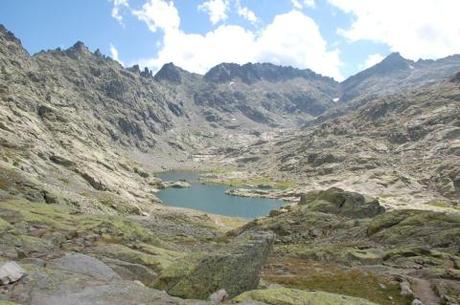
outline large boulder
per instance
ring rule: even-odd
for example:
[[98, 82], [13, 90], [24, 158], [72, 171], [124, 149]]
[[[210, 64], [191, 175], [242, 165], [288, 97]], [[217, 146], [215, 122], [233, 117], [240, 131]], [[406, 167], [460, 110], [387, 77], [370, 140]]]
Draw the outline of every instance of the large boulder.
[[154, 283], [158, 276], [156, 272], [145, 266], [140, 264], [132, 263], [120, 260], [105, 257], [101, 259], [111, 268], [125, 280], [139, 281], [145, 285], [150, 287]]
[[213, 293], [223, 288], [231, 298], [247, 290], [255, 289], [258, 285], [260, 278], [259, 274], [262, 266], [271, 250], [274, 237], [273, 232], [265, 232], [246, 232], [235, 238], [227, 245], [217, 252], [204, 255], [196, 255], [187, 257], [180, 262], [174, 264], [162, 272], [156, 284], [156, 287], [166, 290], [169, 294], [185, 298], [207, 299]]
[[119, 275], [116, 273], [108, 266], [102, 262], [90, 256], [85, 255], [77, 253], [69, 253], [64, 256], [60, 258], [54, 260], [49, 263], [50, 267], [54, 268], [87, 275], [97, 279], [109, 281], [119, 279], [121, 279]]
[[53, 292], [44, 290], [34, 293], [30, 305], [60, 305], [64, 304], [69, 305], [136, 305], [140, 304], [159, 305], [163, 305], [167, 304], [174, 305], [210, 305], [209, 302], [189, 300], [184, 300], [170, 296], [164, 292], [157, 290], [144, 287], [132, 281], [116, 281], [100, 285], [92, 284], [79, 288], [68, 285], [61, 286], [58, 291]]
[[9, 261], [0, 266], [0, 285], [5, 285], [13, 283], [18, 281], [27, 274], [25, 272], [16, 262], [12, 261]]
[[[20, 266], [29, 272], [27, 278], [7, 287], [8, 289], [2, 291], [0, 299], [13, 300], [19, 304], [40, 305], [118, 305], [137, 305], [141, 304], [158, 305], [212, 305], [207, 301], [185, 300], [171, 296], [162, 291], [146, 287], [139, 282], [122, 280], [117, 276], [113, 276], [114, 272], [103, 263], [93, 258], [72, 254], [47, 264], [36, 261], [30, 261]], [[0, 305], [10, 305], [9, 301], [3, 304], [0, 300]], [[80, 267], [84, 270], [77, 270], [76, 266]], [[88, 270], [95, 268], [94, 273]], [[82, 265], [85, 261], [89, 266]]]
[[237, 303], [249, 301], [258, 301], [273, 305], [297, 305], [301, 304], [318, 305], [378, 305], [376, 304], [364, 299], [342, 295], [317, 291], [313, 292], [294, 289], [282, 288], [276, 288], [274, 289], [264, 289], [245, 292], [234, 299]]
[[302, 195], [299, 205], [306, 205], [311, 210], [325, 213], [336, 214], [352, 218], [371, 218], [385, 212], [385, 208], [379, 204], [378, 199], [369, 198], [361, 194], [354, 192], [343, 191], [342, 189], [333, 187], [322, 191], [315, 191]]

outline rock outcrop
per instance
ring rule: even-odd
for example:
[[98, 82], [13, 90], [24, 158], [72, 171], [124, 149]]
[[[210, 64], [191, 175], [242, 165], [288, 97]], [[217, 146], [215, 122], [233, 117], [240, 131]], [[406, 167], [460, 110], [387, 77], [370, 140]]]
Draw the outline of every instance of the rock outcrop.
[[230, 242], [231, 243], [216, 252], [199, 256], [186, 257], [180, 263], [176, 263], [161, 273], [158, 281], [155, 286], [161, 289], [165, 289], [169, 294], [185, 298], [207, 299], [211, 294], [220, 289], [225, 289], [231, 298], [245, 291], [257, 288], [260, 276], [260, 271], [271, 250], [273, 239], [273, 234], [269, 232], [248, 232], [237, 237]]
[[327, 190], [316, 192], [311, 192], [302, 196], [299, 204], [308, 206], [310, 210], [319, 212], [336, 214], [354, 218], [370, 218], [376, 216], [385, 212], [385, 208], [379, 204], [378, 200], [367, 198], [361, 194], [353, 192], [347, 192], [338, 188], [331, 188]]

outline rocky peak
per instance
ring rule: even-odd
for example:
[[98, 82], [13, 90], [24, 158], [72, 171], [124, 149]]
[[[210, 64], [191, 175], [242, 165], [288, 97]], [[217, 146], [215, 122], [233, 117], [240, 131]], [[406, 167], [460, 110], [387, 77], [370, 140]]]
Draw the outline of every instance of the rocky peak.
[[0, 40], [4, 40], [6, 41], [15, 43], [21, 46], [22, 45], [21, 42], [13, 33], [6, 29], [4, 25], [0, 24]]
[[87, 46], [82, 42], [81, 41], [77, 41], [69, 50], [72, 50], [80, 52], [89, 52], [89, 50]]
[[405, 69], [410, 68], [412, 61], [408, 60], [401, 56], [399, 52], [394, 52], [389, 55], [382, 61], [375, 66], [373, 66], [379, 70], [379, 72], [392, 72], [390, 71]]
[[127, 70], [133, 73], [141, 75], [140, 74], [142, 73], [140, 69], [140, 66], [136, 64], [136, 65], [131, 66], [133, 67], [128, 67]]
[[350, 83], [359, 82], [364, 80], [370, 77], [377, 76], [381, 76], [395, 72], [406, 70], [410, 69], [411, 65], [413, 62], [404, 58], [397, 52], [396, 52], [389, 55], [379, 63], [349, 78], [342, 83], [346, 86]]
[[0, 23], [0, 57], [5, 56], [7, 60], [16, 62], [20, 65], [24, 67], [30, 65], [29, 58], [29, 54], [22, 46], [21, 42], [13, 33], [8, 30], [2, 25]]
[[66, 50], [65, 53], [71, 57], [79, 59], [82, 56], [88, 55], [91, 54], [91, 53], [88, 48], [83, 42], [79, 41], [77, 41], [74, 45]]
[[222, 63], [212, 68], [204, 75], [204, 79], [207, 81], [216, 82], [226, 82], [232, 80], [237, 74], [240, 67], [238, 64], [232, 63]]
[[238, 79], [247, 84], [251, 84], [263, 80], [271, 82], [276, 82], [290, 80], [296, 78], [303, 78], [309, 80], [316, 79], [333, 80], [322, 76], [308, 69], [303, 70], [291, 67], [279, 66], [268, 63], [248, 63], [243, 65], [239, 65], [234, 63], [223, 63], [214, 67], [204, 76], [205, 80], [213, 82], [227, 82], [233, 80]]
[[160, 81], [168, 81], [173, 83], [180, 84], [182, 81], [182, 73], [186, 71], [178, 67], [172, 63], [167, 63], [158, 71], [154, 77], [155, 80]]
[[144, 71], [140, 72], [140, 75], [147, 78], [152, 78], [153, 76], [153, 72], [146, 67], [145, 66]]

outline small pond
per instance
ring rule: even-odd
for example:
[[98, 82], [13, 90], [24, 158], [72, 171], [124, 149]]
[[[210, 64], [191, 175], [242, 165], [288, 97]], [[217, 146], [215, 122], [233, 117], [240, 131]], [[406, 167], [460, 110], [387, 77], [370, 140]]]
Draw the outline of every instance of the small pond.
[[203, 184], [198, 181], [200, 175], [195, 172], [188, 172], [172, 171], [163, 173], [156, 175], [164, 181], [175, 181], [184, 179], [193, 185], [189, 188], [169, 188], [162, 190], [156, 195], [167, 205], [178, 207], [189, 208], [206, 212], [228, 216], [246, 218], [250, 219], [268, 215], [269, 211], [280, 208], [284, 203], [283, 201], [274, 199], [238, 197], [225, 194], [225, 191], [231, 187], [220, 185], [211, 185]]

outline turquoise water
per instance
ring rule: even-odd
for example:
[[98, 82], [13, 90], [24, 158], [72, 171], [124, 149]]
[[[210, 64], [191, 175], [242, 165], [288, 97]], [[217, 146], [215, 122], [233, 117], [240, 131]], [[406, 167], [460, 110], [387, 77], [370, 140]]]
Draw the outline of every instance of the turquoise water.
[[166, 181], [175, 181], [184, 179], [193, 185], [192, 187], [183, 189], [169, 188], [161, 191], [156, 195], [167, 205], [179, 207], [189, 208], [211, 213], [235, 217], [254, 218], [268, 215], [270, 210], [277, 209], [283, 205], [283, 201], [274, 199], [256, 198], [247, 198], [227, 195], [225, 192], [230, 187], [219, 185], [207, 185], [199, 183], [198, 178], [198, 174], [193, 172], [164, 172], [157, 176]]

